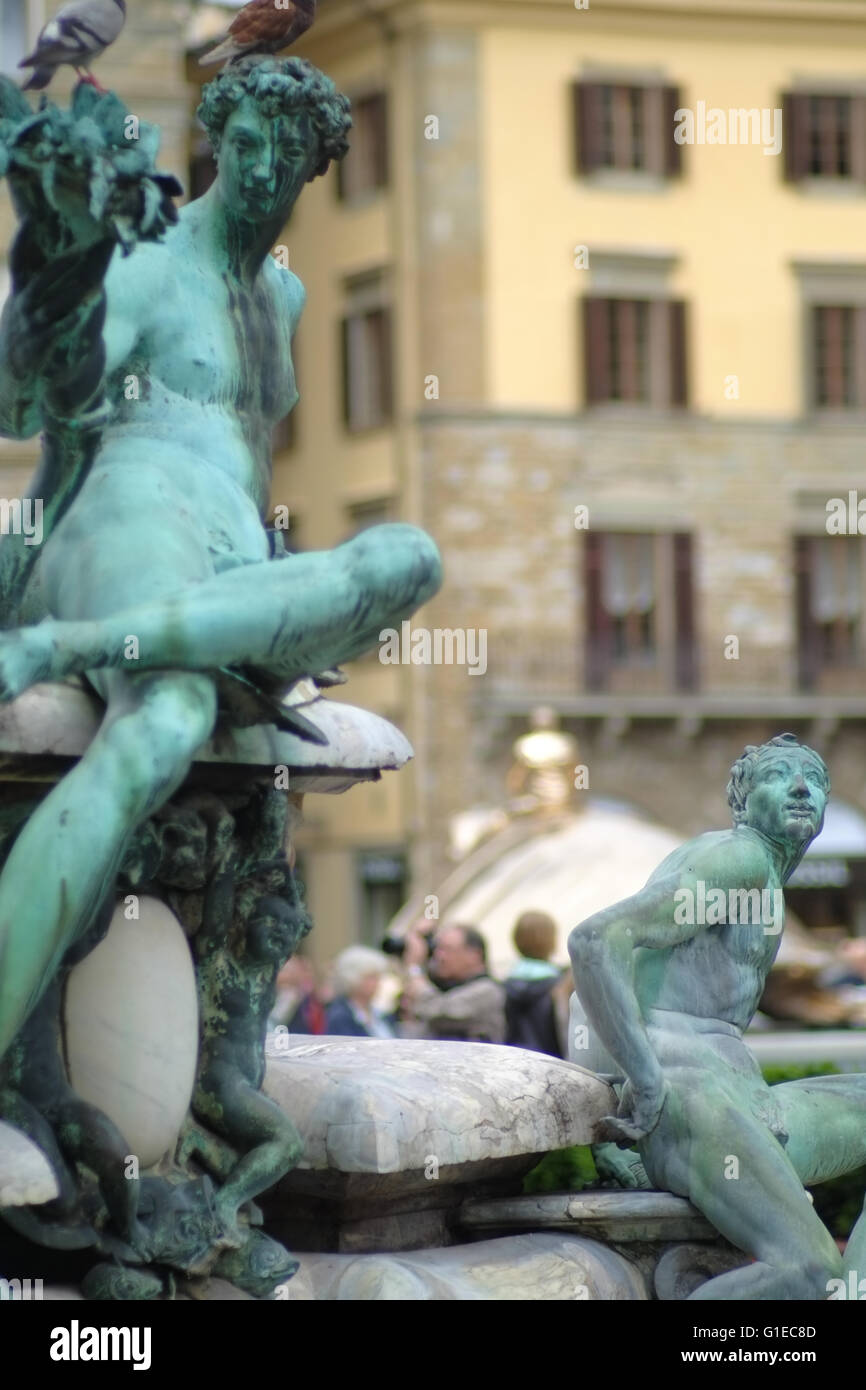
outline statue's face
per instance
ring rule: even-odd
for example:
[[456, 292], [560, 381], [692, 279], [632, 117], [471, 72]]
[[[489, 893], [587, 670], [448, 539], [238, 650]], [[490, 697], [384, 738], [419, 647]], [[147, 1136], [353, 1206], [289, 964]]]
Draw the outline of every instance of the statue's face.
[[251, 953], [255, 959], [280, 965], [284, 964], [294, 947], [297, 933], [295, 921], [287, 908], [282, 910], [263, 911], [251, 922], [249, 932], [249, 941]]
[[318, 139], [307, 111], [299, 110], [277, 118], [266, 117], [252, 97], [245, 97], [231, 115], [223, 131], [218, 157], [218, 180], [225, 203], [236, 215], [247, 221], [285, 220], [304, 185], [311, 174], [318, 157]]
[[753, 771], [752, 784], [746, 800], [746, 823], [777, 841], [787, 841], [794, 847], [812, 840], [822, 828], [827, 792], [821, 769], [814, 759], [796, 749], [778, 748], [761, 754]]

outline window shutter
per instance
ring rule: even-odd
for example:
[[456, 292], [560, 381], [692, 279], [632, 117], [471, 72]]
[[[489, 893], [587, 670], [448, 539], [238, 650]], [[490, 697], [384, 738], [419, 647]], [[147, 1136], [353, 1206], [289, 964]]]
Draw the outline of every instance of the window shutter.
[[866, 183], [866, 96], [853, 96], [850, 102], [850, 137], [851, 159], [851, 178], [859, 182]]
[[824, 308], [814, 305], [809, 308], [808, 314], [811, 343], [811, 366], [809, 386], [810, 392], [809, 407], [814, 408], [827, 404], [828, 387], [824, 325]]
[[681, 300], [670, 302], [668, 306], [670, 326], [670, 405], [674, 407], [685, 407], [688, 403], [687, 344], [686, 329], [686, 302]]
[[381, 421], [386, 422], [392, 418], [394, 393], [393, 386], [393, 363], [391, 321], [391, 315], [389, 309], [383, 308], [376, 311], [372, 317], [379, 368], [379, 408]]
[[798, 681], [801, 690], [808, 691], [815, 688], [819, 671], [818, 631], [812, 615], [811, 594], [813, 583], [813, 554], [811, 537], [795, 537], [794, 545], [795, 597], [797, 636]]
[[601, 88], [598, 84], [586, 83], [576, 83], [573, 88], [575, 131], [575, 141], [577, 172], [583, 174], [589, 173], [602, 166]]
[[387, 187], [389, 176], [388, 104], [386, 93], [379, 93], [370, 98], [370, 111], [369, 115], [371, 135], [374, 145], [373, 158], [375, 186], [380, 188]]
[[583, 533], [584, 587], [584, 623], [586, 654], [585, 681], [587, 690], [603, 690], [607, 682], [610, 658], [611, 625], [609, 616], [602, 605], [602, 569], [604, 550], [604, 536], [590, 530]]
[[858, 410], [866, 410], [866, 307], [861, 306], [854, 309], [853, 314], [854, 319], [853, 330], [853, 377], [854, 399], [853, 403]]
[[669, 177], [681, 176], [683, 168], [683, 146], [676, 143], [674, 137], [676, 125], [675, 120], [675, 112], [682, 106], [680, 88], [671, 86], [662, 89], [663, 112], [663, 132], [664, 144], [663, 148], [664, 170]]
[[611, 396], [608, 331], [610, 300], [586, 295], [583, 300], [585, 404], [590, 405], [610, 400]]
[[[857, 404], [858, 364], [856, 355], [859, 312], [845, 306], [833, 305], [820, 305], [812, 307], [813, 375], [813, 405], [818, 407], [841, 408]], [[848, 375], [849, 354], [852, 349], [854, 353], [853, 381]]]
[[675, 664], [674, 677], [676, 690], [687, 691], [695, 689], [697, 682], [696, 638], [694, 620], [694, 581], [692, 536], [688, 533], [676, 533], [672, 536], [673, 550], [673, 571], [674, 591], [672, 597], [674, 609], [675, 641]]
[[350, 318], [342, 318], [340, 330], [341, 374], [342, 402], [342, 417], [345, 425], [351, 428], [352, 418], [350, 390]]
[[782, 96], [784, 177], [788, 181], [796, 181], [807, 176], [809, 171], [809, 96], [802, 94], [787, 93]]

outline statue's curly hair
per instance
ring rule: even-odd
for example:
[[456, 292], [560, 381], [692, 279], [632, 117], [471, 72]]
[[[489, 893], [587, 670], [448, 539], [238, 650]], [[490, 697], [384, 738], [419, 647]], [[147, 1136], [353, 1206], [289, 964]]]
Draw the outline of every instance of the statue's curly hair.
[[319, 141], [321, 157], [310, 178], [325, 174], [332, 160], [342, 160], [348, 149], [347, 134], [352, 125], [349, 99], [339, 92], [331, 80], [306, 60], [294, 57], [281, 59], [259, 55], [248, 55], [224, 67], [204, 88], [197, 114], [215, 151], [219, 149], [222, 133], [231, 114], [246, 96], [251, 96], [265, 115], [274, 118], [303, 108], [309, 112]]
[[748, 745], [741, 756], [731, 768], [731, 775], [727, 788], [727, 797], [735, 826], [741, 824], [745, 818], [747, 797], [752, 785], [755, 768], [760, 757], [765, 751], [772, 748], [797, 749], [814, 760], [822, 772], [827, 794], [830, 790], [829, 772], [823, 759], [816, 751], [799, 741], [794, 734], [784, 733], [759, 746]]

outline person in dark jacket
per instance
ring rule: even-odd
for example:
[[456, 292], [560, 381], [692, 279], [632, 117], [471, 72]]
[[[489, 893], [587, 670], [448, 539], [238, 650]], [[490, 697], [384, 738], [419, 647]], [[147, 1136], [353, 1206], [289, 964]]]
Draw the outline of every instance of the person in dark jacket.
[[392, 1021], [374, 1007], [373, 1000], [378, 992], [383, 976], [392, 969], [389, 960], [383, 953], [364, 946], [353, 946], [338, 955], [333, 968], [333, 985], [336, 996], [326, 1010], [325, 1027], [326, 1034], [340, 1036], [394, 1038], [395, 1030]]
[[506, 1043], [558, 1057], [565, 1056], [558, 1006], [563, 980], [569, 981], [568, 972], [557, 968], [549, 959], [556, 947], [557, 929], [553, 919], [544, 912], [526, 911], [517, 919], [512, 938], [520, 958], [505, 981], [506, 1001]]

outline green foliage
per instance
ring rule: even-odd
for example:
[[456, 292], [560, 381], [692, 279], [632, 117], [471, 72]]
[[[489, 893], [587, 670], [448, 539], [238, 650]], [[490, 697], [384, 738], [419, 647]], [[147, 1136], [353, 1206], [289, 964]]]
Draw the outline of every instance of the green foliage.
[[866, 1167], [860, 1169], [810, 1189], [813, 1197], [815, 1210], [835, 1238], [848, 1239], [863, 1207], [866, 1184]]
[[762, 1067], [762, 1073], [767, 1083], [772, 1086], [781, 1083], [803, 1079], [813, 1076], [840, 1074], [842, 1070], [832, 1062], [828, 1061], [820, 1063], [806, 1064], [775, 1065], [769, 1064]]
[[526, 1195], [553, 1192], [575, 1192], [600, 1184], [590, 1148], [586, 1146], [572, 1146], [548, 1153], [524, 1179], [523, 1191]]
[[[586, 1188], [601, 1186], [590, 1147], [573, 1146], [548, 1153], [524, 1179], [523, 1191], [526, 1195], [555, 1192], [578, 1192]], [[847, 1238], [860, 1214], [866, 1189], [866, 1168], [811, 1188], [816, 1211], [835, 1238]], [[770, 1086], [809, 1077], [840, 1074], [842, 1070], [831, 1061], [820, 1063], [762, 1067], [762, 1073]]]
[[[863, 1196], [866, 1189], [866, 1167], [819, 1185], [811, 1189], [817, 1214], [836, 1238], [847, 1239], [863, 1207]], [[830, 1061], [821, 1063], [780, 1066], [766, 1066], [761, 1070], [769, 1086], [813, 1076], [841, 1074], [841, 1069]]]

